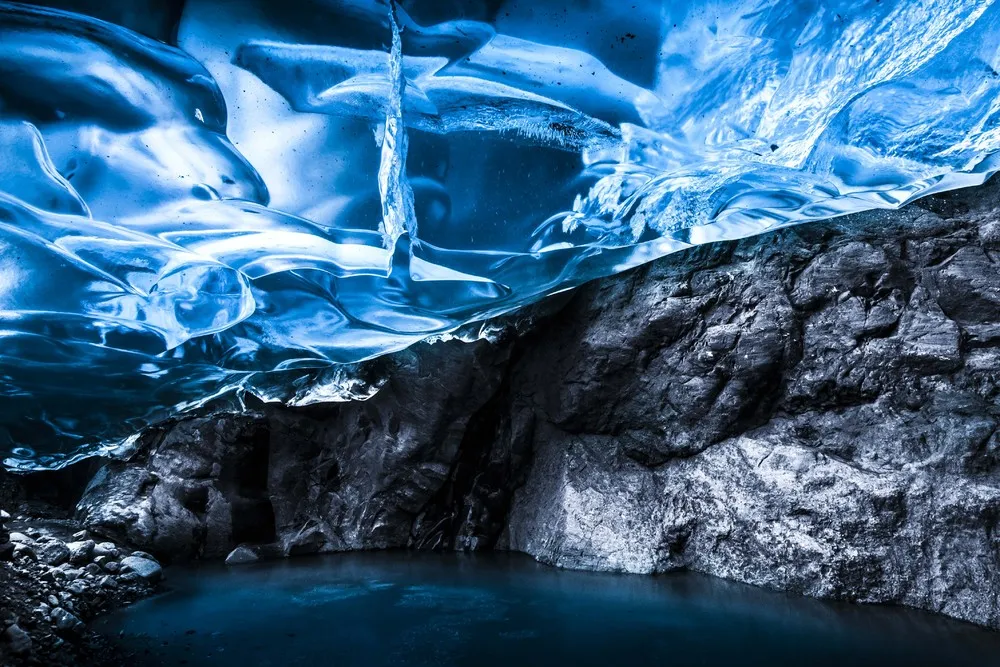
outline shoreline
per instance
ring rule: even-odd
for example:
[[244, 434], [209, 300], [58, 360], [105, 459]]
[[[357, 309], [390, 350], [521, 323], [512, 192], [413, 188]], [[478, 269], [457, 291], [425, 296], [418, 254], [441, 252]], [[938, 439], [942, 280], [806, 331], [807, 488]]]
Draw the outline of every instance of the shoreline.
[[0, 605], [0, 664], [16, 667], [22, 665], [93, 665], [97, 667], [128, 664], [120, 647], [92, 630], [89, 623], [98, 617], [162, 591], [162, 569], [154, 557], [89, 532], [58, 508], [24, 503], [14, 512], [0, 512], [0, 587], [4, 592]]

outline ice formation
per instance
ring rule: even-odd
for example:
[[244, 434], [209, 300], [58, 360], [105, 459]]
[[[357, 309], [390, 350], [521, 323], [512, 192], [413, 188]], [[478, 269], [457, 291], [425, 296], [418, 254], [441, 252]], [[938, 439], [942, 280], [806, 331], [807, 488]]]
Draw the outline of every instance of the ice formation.
[[374, 0], [195, 0], [151, 3], [147, 15], [180, 17], [157, 36], [175, 35], [170, 44], [141, 35], [155, 33], [128, 2], [57, 1], [94, 10], [120, 24], [62, 10], [0, 1], [0, 458], [11, 468], [57, 467], [82, 456], [113, 450], [143, 426], [215, 401], [240, 403], [246, 395], [292, 404], [363, 397], [375, 391], [353, 373], [354, 364], [514, 309], [560, 291], [697, 244], [732, 239], [867, 209], [897, 207], [929, 193], [980, 183], [996, 171], [1000, 105], [1000, 7], [992, 0], [701, 0], [625, 3], [614, 0], [472, 0], [462, 3]]

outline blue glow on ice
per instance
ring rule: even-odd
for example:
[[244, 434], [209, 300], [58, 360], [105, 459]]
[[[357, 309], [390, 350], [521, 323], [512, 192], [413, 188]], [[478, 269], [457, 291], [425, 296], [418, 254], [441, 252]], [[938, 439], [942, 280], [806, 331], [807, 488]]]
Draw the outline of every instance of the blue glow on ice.
[[[877, 208], [896, 208], [926, 194], [981, 183], [996, 171], [1000, 105], [1000, 10], [992, 0], [707, 0], [630, 3], [508, 0], [470, 1], [449, 15], [449, 3], [372, 0], [310, 0], [292, 9], [268, 0], [190, 0], [185, 2], [150, 2], [149, 16], [178, 16], [172, 46], [128, 29], [152, 31], [123, 1], [100, 9], [123, 26], [64, 11], [0, 2], [0, 456], [9, 467], [52, 467], [112, 448], [143, 426], [218, 399], [238, 402], [245, 393], [291, 404], [363, 396], [372, 389], [353, 376], [351, 365], [523, 306], [550, 294], [698, 244], [755, 235], [786, 226]], [[58, 0], [64, 6], [102, 7], [82, 0]]]

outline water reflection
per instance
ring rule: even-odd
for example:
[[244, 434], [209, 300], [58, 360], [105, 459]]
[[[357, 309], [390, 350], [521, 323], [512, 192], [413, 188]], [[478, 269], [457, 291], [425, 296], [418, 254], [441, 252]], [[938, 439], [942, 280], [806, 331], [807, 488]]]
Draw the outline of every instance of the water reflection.
[[329, 556], [231, 568], [208, 566], [170, 572], [172, 592], [144, 602], [99, 622], [98, 629], [112, 637], [123, 631], [122, 644], [136, 652], [137, 664], [168, 665], [183, 660], [192, 665], [554, 665], [891, 665], [987, 665], [1000, 652], [1000, 634], [912, 610], [819, 602], [692, 574], [651, 577], [570, 572], [545, 567], [522, 555], [457, 555], [380, 553]]

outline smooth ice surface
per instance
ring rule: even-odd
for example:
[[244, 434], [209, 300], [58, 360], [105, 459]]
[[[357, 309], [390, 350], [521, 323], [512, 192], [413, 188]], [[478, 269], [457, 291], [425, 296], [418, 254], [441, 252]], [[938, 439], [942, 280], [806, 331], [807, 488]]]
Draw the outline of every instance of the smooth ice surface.
[[995, 663], [1000, 637], [994, 632], [914, 610], [829, 603], [790, 596], [689, 573], [651, 577], [562, 571], [544, 566], [521, 554], [395, 554], [386, 552], [332, 555], [232, 567], [206, 566], [188, 570], [167, 570], [171, 591], [97, 620], [95, 629], [141, 657], [143, 665], [239, 666], [436, 667], [443, 665], [511, 666], [752, 667], [891, 667], [981, 667]]
[[353, 375], [353, 365], [684, 248], [873, 208], [894, 208], [931, 192], [980, 183], [996, 170], [1000, 103], [1000, 7], [992, 0], [705, 0], [623, 3], [616, 0], [470, 0], [466, 2], [359, 0], [157, 0], [153, 2], [49, 0], [79, 13], [0, 2], [0, 457], [8, 467], [54, 467], [93, 453], [116, 451], [142, 426], [212, 402], [239, 405], [246, 395], [293, 404], [367, 396], [375, 390]]

